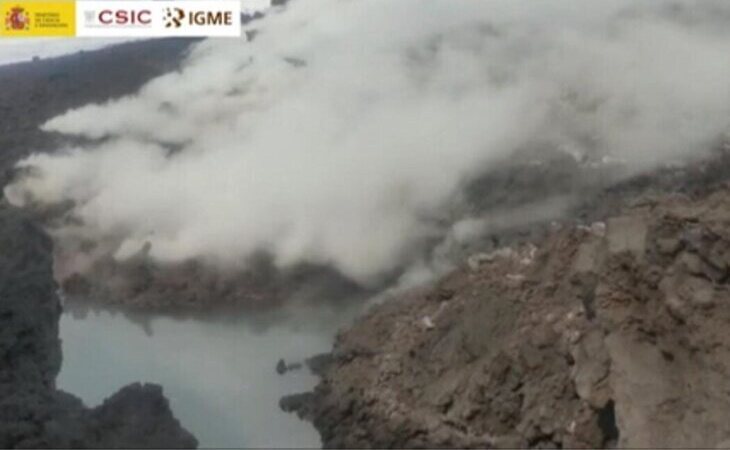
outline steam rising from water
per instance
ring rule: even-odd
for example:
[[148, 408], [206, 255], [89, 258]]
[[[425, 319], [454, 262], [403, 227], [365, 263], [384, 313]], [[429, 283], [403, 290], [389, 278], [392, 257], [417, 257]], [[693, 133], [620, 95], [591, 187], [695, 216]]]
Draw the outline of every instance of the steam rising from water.
[[414, 0], [298, 0], [250, 27], [260, 28], [254, 40], [209, 40], [196, 46], [181, 71], [153, 80], [136, 95], [105, 104], [87, 106], [48, 121], [44, 129], [100, 140], [95, 144], [50, 155], [33, 155], [19, 165], [36, 169], [5, 190], [14, 204], [76, 202], [72, 214], [79, 220], [63, 227], [63, 236], [115, 242], [113, 253], [123, 260], [149, 244], [149, 256], [163, 262], [199, 258], [225, 265], [240, 265], [259, 251], [269, 252], [281, 268], [304, 262], [331, 265], [352, 279], [366, 284], [413, 261], [421, 244], [446, 233], [439, 216], [465, 182], [518, 150], [538, 145], [568, 152], [580, 158], [621, 160], [637, 171], [705, 150], [727, 129], [730, 109], [730, 5], [720, 2], [663, 3], [645, 2]]

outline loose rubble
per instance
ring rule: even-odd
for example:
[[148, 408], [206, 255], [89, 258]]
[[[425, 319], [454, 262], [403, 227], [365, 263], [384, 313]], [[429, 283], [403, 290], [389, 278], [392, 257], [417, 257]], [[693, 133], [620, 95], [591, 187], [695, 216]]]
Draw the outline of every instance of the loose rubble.
[[686, 195], [657, 196], [650, 201], [636, 202], [608, 220], [583, 226], [561, 226], [550, 233], [537, 250], [525, 244], [471, 257], [462, 268], [440, 280], [432, 289], [416, 289], [372, 308], [360, 321], [337, 337], [331, 362], [314, 392], [282, 399], [282, 407], [312, 421], [321, 433], [325, 447], [535, 447], [539, 448], [648, 447], [723, 447], [730, 441], [730, 337], [726, 331], [730, 318], [730, 184], [694, 197]]

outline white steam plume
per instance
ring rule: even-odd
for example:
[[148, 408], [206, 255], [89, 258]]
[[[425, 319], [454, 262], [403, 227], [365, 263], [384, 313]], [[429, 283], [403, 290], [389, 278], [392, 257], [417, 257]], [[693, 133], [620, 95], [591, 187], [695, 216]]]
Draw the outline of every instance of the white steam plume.
[[210, 40], [197, 45], [181, 71], [154, 79], [135, 96], [71, 111], [48, 122], [44, 129], [106, 140], [89, 148], [32, 156], [19, 164], [36, 168], [5, 191], [13, 203], [75, 201], [74, 215], [83, 223], [63, 232], [94, 239], [122, 239], [115, 256], [125, 258], [151, 243], [149, 256], [164, 262], [200, 258], [223, 264], [240, 264], [259, 250], [271, 253], [280, 267], [305, 262], [331, 265], [353, 279], [366, 284], [412, 260], [417, 245], [444, 232], [431, 221], [465, 181], [519, 149], [539, 143], [579, 154], [620, 159], [639, 169], [701, 151], [726, 130], [730, 116], [730, 10], [723, 2], [642, 2], [419, 0], [293, 0], [287, 8], [248, 26], [260, 28], [255, 40]]

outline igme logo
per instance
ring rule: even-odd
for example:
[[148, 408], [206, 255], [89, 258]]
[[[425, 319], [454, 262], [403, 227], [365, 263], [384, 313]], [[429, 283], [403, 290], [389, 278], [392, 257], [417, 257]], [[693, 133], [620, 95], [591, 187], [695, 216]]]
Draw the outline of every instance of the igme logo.
[[166, 8], [165, 19], [165, 28], [179, 28], [184, 25], [189, 26], [229, 26], [233, 25], [233, 14], [229, 11], [210, 11], [200, 10], [187, 12], [179, 7]]
[[165, 27], [168, 28], [174, 27], [175, 28], [180, 28], [182, 25], [185, 18], [186, 13], [183, 9], [176, 7], [171, 8], [166, 8], [165, 19]]

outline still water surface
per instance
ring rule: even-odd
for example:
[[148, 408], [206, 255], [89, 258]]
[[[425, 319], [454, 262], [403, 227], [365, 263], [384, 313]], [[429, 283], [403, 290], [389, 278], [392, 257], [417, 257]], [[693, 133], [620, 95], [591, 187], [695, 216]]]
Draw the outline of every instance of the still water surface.
[[222, 321], [160, 318], [131, 319], [119, 313], [94, 312], [83, 315], [64, 313], [60, 324], [64, 357], [63, 366], [58, 381], [59, 388], [78, 396], [89, 406], [95, 406], [122, 386], [137, 381], [158, 383], [162, 385], [177, 418], [199, 439], [201, 447], [231, 448], [236, 447], [319, 447], [321, 442], [315, 429], [295, 416], [281, 412], [277, 405], [282, 395], [310, 390], [316, 383], [316, 378], [303, 369], [281, 376], [275, 373], [275, 366], [280, 357], [293, 362], [330, 349], [334, 334], [343, 321], [343, 316], [308, 310], [304, 312], [292, 312], [275, 317], [239, 319]]

